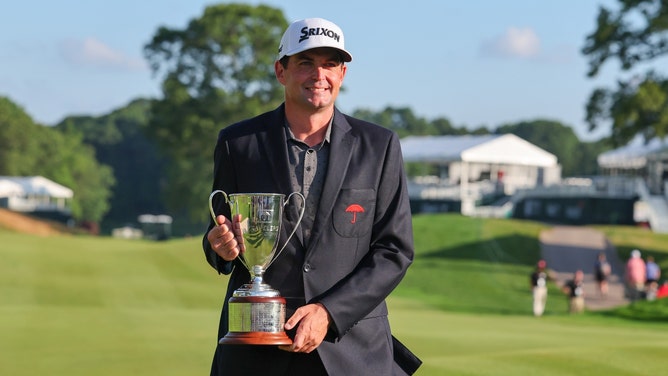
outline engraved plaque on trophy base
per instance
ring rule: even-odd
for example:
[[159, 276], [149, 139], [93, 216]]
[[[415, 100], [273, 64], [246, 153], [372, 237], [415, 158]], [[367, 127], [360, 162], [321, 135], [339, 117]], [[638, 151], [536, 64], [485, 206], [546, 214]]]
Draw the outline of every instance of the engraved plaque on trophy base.
[[285, 307], [286, 301], [283, 297], [249, 296], [233, 296], [228, 300], [229, 314], [229, 329], [227, 334], [219, 340], [220, 344], [272, 345], [289, 345], [293, 342], [285, 333], [283, 327], [285, 320]]

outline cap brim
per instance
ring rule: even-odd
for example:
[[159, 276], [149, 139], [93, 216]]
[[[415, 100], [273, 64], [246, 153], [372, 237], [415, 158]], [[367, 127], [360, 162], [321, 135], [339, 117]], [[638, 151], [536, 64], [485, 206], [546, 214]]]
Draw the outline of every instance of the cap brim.
[[292, 56], [297, 54], [311, 49], [322, 48], [329, 48], [337, 50], [341, 55], [343, 59], [344, 62], [351, 62], [353, 58], [351, 54], [347, 51], [336, 47], [326, 46], [313, 46], [315, 47], [304, 48], [286, 52], [286, 53], [280, 55], [277, 59], [278, 60], [279, 60], [286, 56]]

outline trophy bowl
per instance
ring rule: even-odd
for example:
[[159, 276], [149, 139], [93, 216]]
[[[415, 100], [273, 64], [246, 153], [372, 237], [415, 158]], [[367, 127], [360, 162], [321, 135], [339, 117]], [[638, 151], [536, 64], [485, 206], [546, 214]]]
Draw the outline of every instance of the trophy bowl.
[[[239, 260], [251, 275], [251, 281], [235, 290], [228, 301], [228, 333], [219, 340], [219, 344], [285, 345], [293, 343], [284, 330], [286, 300], [274, 289], [263, 281], [263, 274], [283, 250], [296, 231], [303, 217], [305, 200], [301, 193], [293, 192], [285, 201], [285, 195], [272, 193], [241, 193], [227, 195], [224, 191], [214, 190], [209, 197], [209, 206], [212, 217], [216, 223], [213, 207], [213, 197], [219, 193], [224, 195], [226, 203], [230, 205], [232, 218], [240, 215], [241, 242], [246, 249], [239, 256]], [[294, 194], [302, 198], [302, 208], [297, 222], [282, 248], [277, 252], [284, 207]]]

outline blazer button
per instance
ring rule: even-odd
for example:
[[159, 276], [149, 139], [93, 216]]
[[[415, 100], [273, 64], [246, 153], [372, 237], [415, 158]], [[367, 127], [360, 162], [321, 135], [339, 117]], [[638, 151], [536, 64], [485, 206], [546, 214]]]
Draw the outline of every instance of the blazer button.
[[303, 271], [307, 273], [311, 271], [311, 265], [307, 263], [303, 265]]

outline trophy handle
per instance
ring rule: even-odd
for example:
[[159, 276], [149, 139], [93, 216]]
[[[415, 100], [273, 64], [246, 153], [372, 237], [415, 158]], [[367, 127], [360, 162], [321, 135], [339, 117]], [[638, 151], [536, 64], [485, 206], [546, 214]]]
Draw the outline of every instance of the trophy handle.
[[301, 198], [302, 202], [302, 206], [300, 214], [298, 220], [289, 236], [288, 237], [285, 243], [265, 268], [266, 271], [269, 267], [278, 257], [283, 251], [289, 242], [292, 237], [296, 232], [303, 218], [305, 210], [305, 204], [306, 204], [304, 195], [299, 192], [292, 192], [287, 198], [283, 204], [284, 208], [290, 200], [293, 195], [297, 195]]
[[214, 224], [219, 225], [216, 220], [216, 215], [213, 208], [213, 200], [214, 196], [218, 193], [222, 193], [224, 196], [226, 205], [230, 203], [229, 202], [227, 194], [222, 190], [215, 190], [210, 194], [209, 199], [209, 208], [211, 216], [213, 220]]
[[[222, 193], [225, 199], [225, 203], [229, 205], [229, 201], [228, 196], [223, 190], [215, 190], [210, 194], [209, 199], [209, 208], [211, 216], [215, 225], [219, 225], [216, 220], [216, 215], [213, 208], [213, 199], [216, 194], [221, 193]], [[249, 271], [252, 270], [248, 265], [244, 259], [243, 257], [237, 257], [241, 262]], [[301, 217], [300, 220], [301, 222]]]

